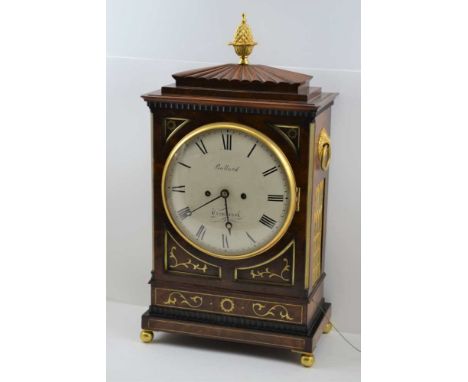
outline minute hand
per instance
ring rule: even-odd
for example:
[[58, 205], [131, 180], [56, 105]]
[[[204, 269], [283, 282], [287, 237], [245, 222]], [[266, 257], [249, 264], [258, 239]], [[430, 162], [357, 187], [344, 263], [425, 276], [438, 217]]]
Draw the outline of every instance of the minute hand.
[[196, 208], [191, 211], [191, 213], [192, 213], [205, 206], [222, 197], [220, 196], [222, 195], [220, 195], [216, 197], [207, 202]]
[[228, 207], [227, 203], [227, 199], [226, 197], [224, 201], [225, 203], [225, 207], [226, 221], [225, 226], [228, 230], [229, 234], [231, 234], [232, 223], [230, 222], [229, 217]]

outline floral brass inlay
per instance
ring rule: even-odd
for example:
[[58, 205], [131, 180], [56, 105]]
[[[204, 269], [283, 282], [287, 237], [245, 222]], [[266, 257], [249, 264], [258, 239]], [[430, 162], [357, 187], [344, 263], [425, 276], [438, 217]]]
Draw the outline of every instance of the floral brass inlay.
[[197, 308], [201, 306], [203, 302], [203, 298], [200, 296], [195, 295], [188, 298], [182, 293], [177, 291], [170, 293], [166, 301], [163, 302], [164, 305], [186, 305], [192, 308]]
[[174, 309], [193, 310], [201, 312], [211, 313], [273, 321], [277, 321], [301, 324], [303, 324], [303, 305], [292, 304], [274, 301], [268, 301], [252, 298], [246, 298], [197, 292], [192, 292], [185, 290], [177, 290], [162, 288], [153, 288], [152, 295], [152, 300], [154, 305], [165, 307], [170, 307]]
[[233, 300], [229, 298], [223, 298], [220, 302], [220, 307], [223, 312], [229, 313], [233, 311], [235, 307], [235, 304]]
[[184, 275], [196, 276], [200, 277], [221, 278], [221, 268], [206, 261], [202, 260], [189, 252], [167, 231], [165, 231], [164, 256], [164, 269], [169, 272]]
[[320, 278], [321, 272], [322, 239], [323, 217], [323, 211], [324, 189], [324, 179], [317, 185], [314, 195], [313, 220], [313, 241], [312, 264], [312, 280], [314, 284]]
[[289, 262], [287, 258], [284, 258], [283, 261], [285, 263], [280, 273], [277, 273], [270, 271], [269, 267], [264, 268], [264, 270], [260, 270], [256, 271], [252, 269], [250, 272], [252, 279], [254, 279], [258, 277], [262, 279], [266, 277], [270, 279], [278, 278], [284, 281], [288, 282], [292, 279], [290, 279], [290, 274], [289, 276], [285, 275], [289, 272], [290, 272], [291, 266], [290, 268]]
[[176, 252], [176, 248], [177, 247], [173, 246], [170, 251], [170, 253], [169, 258], [174, 261], [173, 262], [170, 266], [172, 268], [182, 267], [186, 269], [190, 269], [190, 266], [194, 271], [198, 270], [204, 272], [202, 273], [206, 273], [207, 269], [207, 264], [203, 264], [203, 266], [201, 266], [201, 264], [194, 262], [190, 259], [184, 262], [179, 262], [177, 258], [175, 252]]
[[253, 303], [252, 305], [252, 309], [255, 314], [260, 317], [264, 317], [271, 316], [276, 318], [277, 313], [278, 314], [280, 319], [292, 320], [294, 319], [290, 316], [288, 311], [286, 307], [282, 305], [275, 305], [270, 308], [271, 309], [266, 310], [267, 306], [263, 304], [259, 303]]
[[295, 242], [293, 239], [276, 255], [264, 262], [247, 267], [240, 267], [235, 269], [234, 276], [235, 280], [260, 283], [272, 284], [286, 286], [290, 286], [294, 285], [295, 253]]

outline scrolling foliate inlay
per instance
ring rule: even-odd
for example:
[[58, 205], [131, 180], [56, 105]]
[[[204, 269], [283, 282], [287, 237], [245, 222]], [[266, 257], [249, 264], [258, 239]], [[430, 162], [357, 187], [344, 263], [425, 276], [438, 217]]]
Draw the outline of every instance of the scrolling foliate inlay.
[[221, 278], [221, 268], [208, 262], [202, 260], [198, 258], [190, 253], [180, 245], [168, 231], [165, 231], [165, 252], [164, 256], [165, 268], [166, 272], [181, 274], [201, 276], [216, 278]]
[[162, 303], [165, 305], [182, 305], [180, 306], [186, 305], [189, 307], [193, 308], [197, 308], [201, 306], [203, 302], [203, 298], [202, 297], [197, 295], [186, 297], [183, 293], [176, 291], [171, 293], [170, 293], [166, 300]]
[[322, 242], [323, 222], [323, 206], [324, 196], [325, 180], [322, 180], [317, 186], [315, 190], [313, 204], [313, 241], [312, 264], [312, 279], [313, 283], [317, 282], [321, 275]]
[[170, 268], [175, 269], [181, 267], [186, 269], [187, 270], [191, 269], [195, 271], [200, 271], [204, 273], [206, 273], [207, 269], [207, 264], [203, 264], [203, 266], [202, 267], [200, 263], [192, 262], [192, 259], [188, 259], [187, 261], [183, 262], [179, 262], [176, 255], [176, 248], [177, 247], [173, 246], [170, 251], [169, 258], [172, 261], [169, 265]]
[[287, 274], [290, 273], [291, 266], [290, 268], [289, 260], [287, 258], [283, 258], [284, 263], [285, 263], [280, 273], [277, 273], [270, 271], [269, 267], [263, 268], [265, 269], [253, 270], [253, 268], [250, 272], [250, 276], [254, 281], [257, 277], [260, 279], [266, 278], [267, 279], [272, 279], [272, 280], [276, 278], [283, 281], [289, 282], [290, 280], [290, 275]]
[[242, 281], [291, 286], [294, 285], [295, 251], [295, 241], [293, 240], [281, 251], [270, 259], [264, 262], [248, 267], [236, 267], [234, 276], [235, 280]]
[[260, 317], [264, 317], [271, 316], [276, 318], [277, 317], [283, 320], [287, 320], [290, 321], [294, 319], [289, 315], [288, 309], [283, 305], [274, 305], [271, 307], [267, 307], [266, 305], [259, 303], [252, 304], [252, 309], [255, 314]]
[[165, 118], [164, 121], [164, 130], [166, 142], [172, 134], [177, 130], [190, 121], [188, 119], [176, 118]]
[[277, 301], [266, 301], [262, 299], [248, 298], [238, 297], [230, 295], [224, 295], [196, 292], [192, 292], [185, 290], [178, 290], [163, 288], [152, 288], [152, 300], [154, 306], [164, 307], [176, 309], [219, 314], [230, 316], [236, 316], [271, 321], [277, 321], [295, 324], [303, 324], [303, 306], [295, 304], [285, 303]]

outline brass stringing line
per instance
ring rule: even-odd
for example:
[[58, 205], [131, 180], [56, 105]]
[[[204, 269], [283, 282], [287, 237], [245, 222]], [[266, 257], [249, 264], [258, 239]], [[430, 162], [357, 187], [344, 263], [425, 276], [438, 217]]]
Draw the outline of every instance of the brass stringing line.
[[[361, 349], [356, 346], [349, 341], [334, 324], [334, 323], [329, 320], [329, 322], [331, 325], [342, 338], [345, 342], [346, 342], [355, 350], [360, 353], [361, 353]], [[323, 313], [324, 314], [326, 314], [326, 312], [316, 301], [312, 300], [315, 304], [316, 303], [319, 308]]]

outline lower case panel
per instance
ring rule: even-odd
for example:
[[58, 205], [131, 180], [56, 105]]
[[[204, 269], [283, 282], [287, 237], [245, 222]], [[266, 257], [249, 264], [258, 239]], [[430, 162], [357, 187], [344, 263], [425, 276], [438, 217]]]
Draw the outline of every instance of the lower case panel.
[[211, 313], [249, 318], [288, 323], [289, 324], [305, 324], [304, 316], [303, 305], [297, 304], [284, 303], [276, 301], [267, 301], [263, 299], [237, 297], [230, 295], [222, 295], [158, 287], [152, 289], [152, 297], [153, 304], [160, 307]]
[[[174, 309], [156, 307], [152, 306], [142, 317], [142, 328], [147, 330], [186, 334], [194, 336], [259, 345], [288, 349], [300, 352], [311, 353], [315, 347], [325, 324], [329, 321], [331, 312], [331, 304], [322, 301], [321, 307], [317, 311], [310, 328], [305, 330], [302, 325], [284, 325], [280, 324], [275, 328], [271, 327], [252, 329], [256, 325], [246, 320], [239, 317], [237, 322], [231, 322], [215, 323], [218, 317], [201, 317], [190, 311], [186, 311], [185, 319], [181, 319], [181, 311], [174, 312]], [[221, 316], [219, 315], [209, 314], [209, 316]]]

